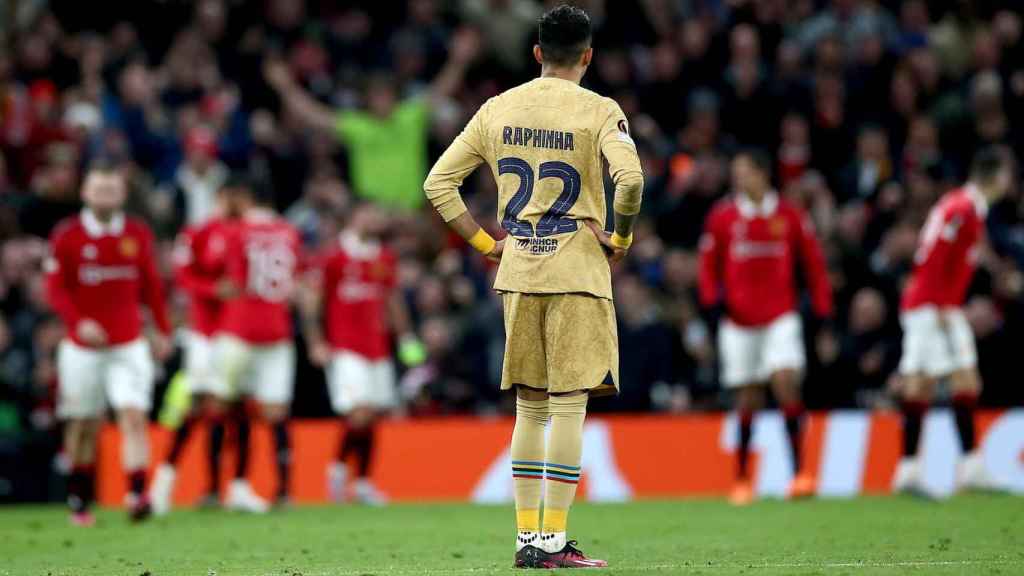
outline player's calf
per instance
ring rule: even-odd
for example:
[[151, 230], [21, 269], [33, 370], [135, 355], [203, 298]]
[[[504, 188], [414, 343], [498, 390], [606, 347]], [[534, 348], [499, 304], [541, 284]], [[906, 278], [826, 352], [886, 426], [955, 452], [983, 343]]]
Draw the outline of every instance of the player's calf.
[[146, 481], [146, 472], [149, 462], [149, 452], [147, 422], [146, 414], [142, 410], [133, 408], [125, 408], [118, 411], [117, 421], [122, 437], [122, 464], [127, 478], [128, 490], [126, 501], [131, 521], [140, 521], [148, 518], [152, 511], [148, 495], [145, 493]]

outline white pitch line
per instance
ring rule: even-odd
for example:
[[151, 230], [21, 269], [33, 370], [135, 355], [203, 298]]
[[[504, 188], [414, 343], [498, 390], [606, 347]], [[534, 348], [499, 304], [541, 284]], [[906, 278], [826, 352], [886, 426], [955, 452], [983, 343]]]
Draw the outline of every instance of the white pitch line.
[[[703, 571], [749, 569], [757, 570], [784, 569], [851, 569], [953, 567], [1024, 566], [1024, 560], [993, 560], [964, 560], [876, 561], [783, 562], [779, 563], [706, 563], [694, 562], [689, 564], [611, 565], [608, 569], [614, 571], [652, 572], [671, 571]], [[324, 572], [312, 572], [298, 568], [289, 568], [305, 576], [358, 576], [392, 574], [408, 575], [461, 574], [504, 573], [514, 569], [510, 566], [506, 567], [469, 567], [438, 569], [420, 569], [388, 566], [360, 569], [346, 569]], [[279, 576], [283, 573], [278, 570], [273, 572], [267, 572], [264, 576]]]

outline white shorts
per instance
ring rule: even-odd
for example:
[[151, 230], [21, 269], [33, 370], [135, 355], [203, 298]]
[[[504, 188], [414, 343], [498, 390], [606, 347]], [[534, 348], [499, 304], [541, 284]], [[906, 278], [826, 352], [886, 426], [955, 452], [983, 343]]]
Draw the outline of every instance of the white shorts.
[[185, 341], [183, 365], [190, 391], [194, 394], [208, 393], [212, 394], [221, 388], [214, 382], [217, 376], [215, 363], [214, 344], [211, 338], [198, 332], [188, 331], [185, 335]]
[[295, 367], [295, 351], [291, 340], [265, 345], [253, 345], [231, 335], [220, 335], [214, 339], [214, 361], [216, 377], [212, 380], [215, 390], [210, 390], [214, 395], [229, 400], [233, 400], [241, 396], [249, 396], [263, 404], [290, 404], [293, 394]]
[[391, 408], [396, 404], [395, 371], [390, 359], [370, 360], [356, 353], [345, 351], [335, 351], [327, 368], [327, 383], [333, 410], [339, 414], [346, 414], [358, 407], [370, 407], [381, 409]]
[[83, 347], [66, 338], [60, 343], [57, 354], [58, 384], [57, 414], [62, 418], [92, 418], [102, 416], [108, 404], [115, 410], [133, 408], [148, 412], [152, 404], [155, 370], [147, 340], [140, 338], [131, 342], [111, 347], [95, 349]]
[[977, 364], [977, 356], [973, 332], [962, 310], [958, 308], [946, 308], [942, 310], [946, 320], [945, 328], [941, 325], [939, 309], [933, 306], [924, 306], [903, 312], [900, 319], [903, 332], [903, 348], [899, 371], [903, 375], [922, 374], [932, 377], [942, 377], [958, 370], [975, 368]]
[[797, 313], [790, 312], [776, 319], [766, 326], [758, 328], [740, 326], [727, 319], [722, 321], [718, 336], [718, 343], [721, 366], [721, 381], [724, 386], [730, 388], [766, 383], [774, 372], [785, 369], [803, 370], [806, 364], [801, 320]]

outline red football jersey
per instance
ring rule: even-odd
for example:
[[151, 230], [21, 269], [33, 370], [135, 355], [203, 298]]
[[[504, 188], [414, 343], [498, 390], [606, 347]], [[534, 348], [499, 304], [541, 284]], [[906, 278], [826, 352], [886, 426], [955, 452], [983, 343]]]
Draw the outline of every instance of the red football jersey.
[[814, 233], [813, 226], [803, 211], [771, 193], [765, 197], [759, 207], [740, 194], [719, 201], [708, 217], [701, 240], [698, 285], [701, 304], [709, 308], [723, 301], [729, 318], [739, 325], [755, 327], [762, 326], [795, 309], [798, 298], [795, 271], [799, 263], [803, 268], [815, 314], [826, 318], [832, 314], [832, 295], [822, 251]]
[[396, 284], [396, 258], [390, 250], [378, 244], [369, 244], [349, 235], [342, 235], [336, 248], [329, 253], [323, 265], [323, 274], [325, 338], [333, 349], [354, 352], [370, 360], [377, 360], [389, 357], [391, 353], [388, 322], [388, 303]]
[[80, 214], [66, 219], [57, 226], [50, 239], [50, 255], [46, 261], [48, 297], [51, 306], [62, 319], [72, 340], [80, 345], [86, 345], [78, 339], [75, 327], [80, 319], [90, 319], [99, 323], [105, 331], [110, 345], [127, 343], [140, 337], [143, 323], [140, 307], [143, 303], [148, 307], [159, 330], [168, 335], [171, 329], [160, 277], [156, 267], [153, 236], [146, 223], [119, 213], [107, 224], [103, 224], [87, 209]]
[[252, 212], [230, 226], [224, 258], [225, 271], [241, 291], [241, 296], [225, 301], [221, 322], [221, 329], [251, 344], [267, 344], [290, 339], [292, 335], [290, 305], [299, 264], [300, 237], [292, 225], [268, 211], [259, 210]]
[[902, 296], [901, 309], [907, 310], [926, 305], [945, 307], [962, 305], [976, 268], [979, 244], [984, 234], [984, 221], [987, 210], [987, 201], [974, 186], [968, 185], [946, 193], [931, 210], [924, 226], [919, 234], [918, 245], [914, 259], [914, 268]]
[[206, 336], [211, 336], [219, 329], [223, 303], [217, 296], [216, 289], [217, 284], [224, 274], [224, 257], [227, 245], [230, 222], [216, 217], [203, 224], [187, 227], [179, 234], [174, 251], [175, 275], [178, 286], [188, 294], [190, 302], [189, 313], [189, 322], [191, 330]]

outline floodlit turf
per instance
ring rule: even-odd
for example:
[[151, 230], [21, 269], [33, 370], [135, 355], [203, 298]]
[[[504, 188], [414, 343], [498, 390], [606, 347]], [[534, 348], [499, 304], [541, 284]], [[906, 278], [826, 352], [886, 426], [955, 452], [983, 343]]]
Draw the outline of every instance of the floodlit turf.
[[[461, 574], [521, 574], [511, 568], [513, 531], [511, 507], [453, 505], [400, 505], [377, 509], [361, 507], [300, 507], [259, 517], [212, 511], [181, 511], [141, 526], [131, 526], [120, 511], [102, 511], [94, 529], [71, 528], [61, 507], [0, 507], [0, 575], [206, 576], [267, 575], [275, 576]], [[584, 550], [613, 564], [602, 573], [613, 575], [652, 574], [1024, 574], [1024, 497], [978, 495], [931, 503], [899, 498], [869, 498], [849, 501], [765, 502], [740, 510], [719, 501], [651, 502], [610, 505], [576, 505], [569, 526]]]

